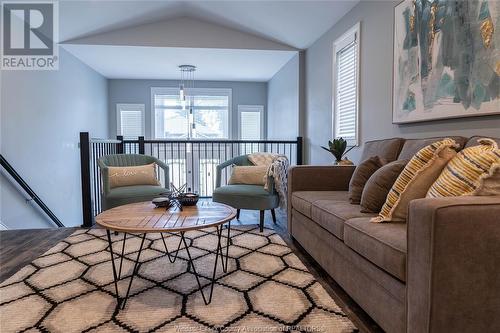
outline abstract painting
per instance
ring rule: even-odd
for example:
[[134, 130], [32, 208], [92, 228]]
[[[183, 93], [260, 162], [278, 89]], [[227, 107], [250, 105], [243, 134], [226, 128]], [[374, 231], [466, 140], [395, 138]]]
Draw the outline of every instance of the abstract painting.
[[395, 7], [393, 89], [393, 123], [403, 123], [472, 116], [500, 114], [500, 0], [405, 0]]

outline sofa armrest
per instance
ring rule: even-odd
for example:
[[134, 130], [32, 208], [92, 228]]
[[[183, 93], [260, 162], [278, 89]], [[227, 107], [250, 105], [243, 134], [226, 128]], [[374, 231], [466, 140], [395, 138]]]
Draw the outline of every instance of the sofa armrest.
[[407, 332], [500, 332], [500, 319], [498, 315], [500, 307], [500, 196], [480, 197], [462, 197], [415, 200], [410, 203], [409, 210], [407, 241]]
[[293, 166], [289, 168], [288, 181], [288, 191], [290, 192], [311, 190], [309, 191], [346, 191], [349, 187], [349, 182], [356, 166]]

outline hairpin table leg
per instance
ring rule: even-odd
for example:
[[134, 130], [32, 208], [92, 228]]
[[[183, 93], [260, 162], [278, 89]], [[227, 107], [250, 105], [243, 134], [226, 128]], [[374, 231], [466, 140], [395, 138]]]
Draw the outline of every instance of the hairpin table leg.
[[125, 297], [121, 298], [120, 297], [118, 289], [118, 283], [121, 279], [122, 265], [123, 261], [126, 238], [126, 234], [124, 234], [122, 249], [120, 257], [120, 264], [118, 272], [115, 265], [114, 254], [112, 246], [111, 234], [110, 230], [107, 230], [108, 245], [109, 245], [113, 275], [115, 290], [115, 294], [117, 301], [117, 305], [118, 309], [124, 309], [129, 296], [132, 283], [134, 277], [138, 272], [140, 264], [140, 256], [142, 252], [145, 240], [146, 234], [143, 234], [140, 246], [134, 265], [132, 273], [130, 279]]
[[208, 294], [209, 295], [205, 295], [200, 279], [201, 275], [197, 272], [191, 255], [189, 249], [185, 236], [185, 232], [181, 232], [181, 239], [184, 244], [188, 258], [188, 267], [192, 267], [192, 272], [195, 276], [197, 283], [205, 305], [210, 304], [212, 299], [214, 287], [216, 281], [216, 277], [217, 267], [219, 255], [221, 256], [223, 271], [227, 273], [228, 253], [230, 242], [230, 227], [228, 224], [228, 235], [226, 247], [226, 252], [225, 265], [221, 239], [223, 234], [223, 225], [215, 227], [217, 228], [217, 238], [218, 238], [216, 251], [215, 252], [215, 259], [213, 271], [212, 276], [209, 280], [210, 282], [210, 290]]

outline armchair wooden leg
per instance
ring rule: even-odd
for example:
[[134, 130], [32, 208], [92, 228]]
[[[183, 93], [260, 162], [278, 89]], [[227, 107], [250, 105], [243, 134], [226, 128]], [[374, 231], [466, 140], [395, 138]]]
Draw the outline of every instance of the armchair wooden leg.
[[275, 224], [277, 223], [276, 218], [275, 210], [273, 209], [271, 209], [271, 213], [273, 222]]
[[240, 218], [240, 209], [237, 209], [236, 218], [238, 221]]
[[260, 232], [263, 232], [264, 222], [264, 215], [265, 211], [264, 210], [260, 210]]

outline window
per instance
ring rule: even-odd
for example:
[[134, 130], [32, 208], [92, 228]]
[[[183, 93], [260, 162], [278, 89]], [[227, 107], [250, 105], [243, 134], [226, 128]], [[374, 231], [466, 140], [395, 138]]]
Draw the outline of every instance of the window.
[[188, 105], [183, 109], [179, 96], [179, 90], [176, 88], [151, 88], [153, 121], [153, 136], [157, 139], [186, 139], [190, 138], [201, 139], [230, 139], [230, 133], [231, 89], [210, 89], [194, 88], [190, 89], [192, 104], [191, 109]]
[[[264, 107], [261, 105], [238, 105], [239, 133], [241, 140], [259, 140], [263, 139], [264, 134], [264, 130], [263, 126], [264, 122]], [[244, 154], [254, 153], [259, 151], [259, 144], [255, 143], [240, 143], [240, 151]]]
[[337, 40], [334, 44], [334, 81], [333, 88], [334, 130], [334, 137], [341, 137], [347, 140], [349, 145], [358, 145], [359, 111], [358, 95], [359, 89], [359, 52], [360, 30], [360, 24], [358, 23]]
[[238, 105], [239, 121], [239, 125], [240, 139], [245, 140], [261, 140], [263, 137], [263, 127], [264, 107], [261, 105]]
[[117, 104], [117, 135], [122, 135], [126, 139], [136, 139], [140, 136], [144, 136], [145, 130], [145, 118], [144, 116], [145, 112], [145, 108], [144, 104]]

